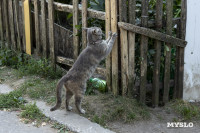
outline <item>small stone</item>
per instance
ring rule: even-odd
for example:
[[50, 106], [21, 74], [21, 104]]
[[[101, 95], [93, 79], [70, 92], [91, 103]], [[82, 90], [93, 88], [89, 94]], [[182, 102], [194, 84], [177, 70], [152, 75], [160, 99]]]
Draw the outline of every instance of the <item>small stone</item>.
[[42, 126], [46, 126], [46, 123], [44, 122], [42, 122]]

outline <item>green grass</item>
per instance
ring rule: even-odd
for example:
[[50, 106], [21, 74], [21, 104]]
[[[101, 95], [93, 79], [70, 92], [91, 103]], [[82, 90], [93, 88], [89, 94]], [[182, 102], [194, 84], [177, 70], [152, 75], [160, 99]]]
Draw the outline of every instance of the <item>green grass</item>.
[[173, 102], [172, 101], [171, 105], [175, 112], [182, 116], [184, 120], [189, 120], [193, 119], [193, 120], [197, 119], [195, 120], [200, 120], [200, 107], [199, 107], [188, 102], [186, 102], [182, 100], [177, 100]]
[[21, 90], [16, 90], [14, 91], [13, 91], [8, 94], [0, 94], [0, 109], [4, 109], [4, 108], [8, 109], [13, 108], [19, 108], [26, 102], [22, 96], [23, 96], [23, 91]]

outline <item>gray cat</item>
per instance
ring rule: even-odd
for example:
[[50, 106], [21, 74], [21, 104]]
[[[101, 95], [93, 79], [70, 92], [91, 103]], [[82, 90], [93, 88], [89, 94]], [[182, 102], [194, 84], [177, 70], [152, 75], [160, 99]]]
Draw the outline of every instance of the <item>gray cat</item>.
[[86, 111], [81, 108], [81, 102], [83, 97], [86, 90], [86, 81], [91, 77], [97, 66], [100, 62], [102, 60], [111, 52], [112, 48], [117, 36], [117, 33], [112, 34], [112, 32], [109, 32], [109, 36], [107, 40], [102, 40], [102, 31], [100, 28], [96, 27], [93, 27], [89, 28], [84, 28], [82, 29], [87, 31], [87, 42], [88, 40], [87, 46], [80, 54], [76, 61], [72, 67], [68, 72], [68, 73], [61, 78], [57, 85], [56, 90], [57, 101], [56, 105], [52, 108], [49, 110], [53, 111], [57, 109], [61, 106], [61, 89], [63, 85], [65, 86], [66, 90], [66, 109], [69, 111], [73, 109], [70, 105], [69, 107], [69, 102], [72, 96], [75, 95], [75, 104], [77, 109], [80, 113], [84, 114], [85, 112]]

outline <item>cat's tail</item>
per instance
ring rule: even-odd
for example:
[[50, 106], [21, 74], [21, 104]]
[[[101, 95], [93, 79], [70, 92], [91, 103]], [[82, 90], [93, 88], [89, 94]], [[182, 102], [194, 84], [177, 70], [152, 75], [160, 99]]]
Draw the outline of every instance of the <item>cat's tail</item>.
[[65, 77], [68, 75], [66, 75], [62, 77], [58, 83], [56, 89], [56, 93], [57, 101], [55, 106], [50, 109], [50, 111], [54, 111], [58, 109], [59, 108], [60, 108], [62, 102], [61, 91], [62, 93], [62, 88], [64, 84], [69, 78], [70, 77]]

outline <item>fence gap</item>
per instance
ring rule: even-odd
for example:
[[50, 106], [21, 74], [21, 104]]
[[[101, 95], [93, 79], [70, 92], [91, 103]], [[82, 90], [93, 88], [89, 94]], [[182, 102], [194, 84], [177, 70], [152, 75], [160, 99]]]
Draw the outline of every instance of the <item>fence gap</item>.
[[[155, 49], [154, 62], [153, 79], [153, 83], [152, 96], [152, 106], [157, 107], [159, 103], [159, 91], [160, 87], [159, 89], [160, 79], [160, 64], [161, 52], [161, 48], [162, 42], [158, 40], [155, 41], [155, 47], [154, 45]], [[163, 8], [163, 0], [157, 0], [156, 3], [156, 25], [155, 23], [156, 27], [156, 30], [161, 32], [162, 28], [162, 24]]]

